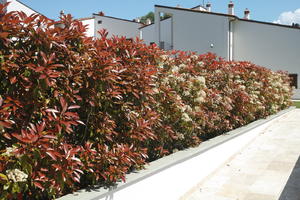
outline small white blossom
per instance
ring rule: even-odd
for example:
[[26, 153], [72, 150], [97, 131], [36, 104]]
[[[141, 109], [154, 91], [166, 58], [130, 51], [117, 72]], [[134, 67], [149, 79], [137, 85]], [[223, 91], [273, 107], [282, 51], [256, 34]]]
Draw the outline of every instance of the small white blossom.
[[201, 61], [197, 63], [197, 66], [202, 67], [204, 66], [204, 62]]
[[163, 55], [160, 57], [164, 60], [165, 60], [169, 57], [167, 55]]
[[185, 64], [181, 64], [177, 67], [181, 68], [179, 69], [183, 69], [187, 66]]
[[182, 116], [182, 120], [186, 122], [192, 121], [192, 120], [187, 113], [183, 113]]
[[8, 178], [8, 179], [14, 182], [25, 182], [27, 180], [28, 176], [27, 174], [22, 171], [18, 169], [14, 169], [12, 170], [8, 170], [7, 169], [6, 174]]
[[16, 147], [12, 146], [14, 147], [8, 147], [6, 148], [6, 152], [5, 152], [1, 155], [7, 156], [11, 156], [14, 154], [12, 153], [16, 151]]
[[195, 106], [194, 108], [196, 112], [200, 112], [201, 110], [202, 109], [198, 106]]
[[205, 98], [201, 97], [197, 97], [194, 101], [197, 103], [201, 103], [205, 101]]
[[256, 72], [252, 71], [250, 74], [250, 75], [255, 76], [257, 75]]
[[185, 82], [187, 80], [183, 79], [185, 78], [181, 76], [176, 79], [180, 82]]
[[205, 83], [205, 78], [203, 76], [200, 76], [196, 77], [196, 79], [199, 83], [204, 85]]
[[200, 97], [201, 97], [205, 98], [206, 96], [206, 92], [202, 90], [201, 90], [197, 92], [197, 96]]
[[176, 66], [173, 66], [171, 70], [173, 73], [177, 73], [179, 70], [180, 69]]
[[192, 54], [191, 59], [196, 60], [198, 59], [198, 56], [197, 55], [193, 55]]
[[158, 94], [159, 92], [158, 88], [154, 88], [153, 91], [154, 94]]
[[183, 134], [178, 134], [177, 137], [178, 135], [178, 139], [183, 140], [185, 138]]
[[189, 113], [193, 111], [191, 107], [189, 105], [185, 105], [184, 108], [184, 110], [188, 112]]
[[244, 90], [247, 88], [243, 85], [239, 85], [239, 89]]
[[189, 96], [190, 94], [191, 93], [187, 90], [186, 89], [183, 93], [184, 96]]

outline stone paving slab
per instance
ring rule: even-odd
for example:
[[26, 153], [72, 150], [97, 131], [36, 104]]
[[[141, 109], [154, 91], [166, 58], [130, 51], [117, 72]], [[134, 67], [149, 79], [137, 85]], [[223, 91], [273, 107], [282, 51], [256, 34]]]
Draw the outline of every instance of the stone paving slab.
[[180, 200], [270, 200], [300, 200], [300, 109], [296, 109], [271, 123], [269, 127], [247, 146], [234, 156], [223, 166], [193, 188], [184, 195]]
[[292, 99], [295, 100], [300, 100], [300, 89], [294, 89]]

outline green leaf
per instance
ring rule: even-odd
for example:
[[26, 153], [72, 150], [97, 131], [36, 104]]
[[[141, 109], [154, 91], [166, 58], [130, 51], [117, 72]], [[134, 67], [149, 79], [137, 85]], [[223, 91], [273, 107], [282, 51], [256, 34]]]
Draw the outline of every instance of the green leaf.
[[11, 184], [9, 181], [8, 183], [3, 186], [3, 190], [8, 190], [10, 188]]
[[17, 183], [13, 183], [12, 191], [13, 195], [14, 193], [18, 193], [22, 191], [21, 190], [18, 184]]
[[6, 175], [1, 173], [0, 174], [0, 183], [2, 184], [6, 184], [4, 183], [8, 182], [8, 179]]

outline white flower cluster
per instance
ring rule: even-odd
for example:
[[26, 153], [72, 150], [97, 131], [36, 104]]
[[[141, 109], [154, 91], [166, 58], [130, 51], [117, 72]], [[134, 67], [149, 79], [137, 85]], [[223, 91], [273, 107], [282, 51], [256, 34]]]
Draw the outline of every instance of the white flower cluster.
[[200, 67], [204, 67], [205, 63], [204, 65], [204, 62], [200, 61], [201, 62], [197, 62], [196, 66]]
[[205, 85], [205, 78], [202, 76], [197, 76], [196, 79], [197, 82], [203, 85]]
[[2, 155], [5, 156], [9, 156], [7, 157], [12, 156], [15, 155], [12, 153], [16, 151], [16, 147], [12, 146], [13, 147], [7, 147], [6, 150]]
[[[184, 63], [177, 65], [173, 65], [173, 64], [166, 62], [164, 66], [165, 66], [168, 71], [165, 77], [162, 78], [160, 83], [165, 87], [174, 89], [174, 97], [178, 102], [174, 105], [175, 110], [177, 110], [181, 116], [181, 120], [184, 122], [193, 122], [193, 119], [196, 113], [201, 111], [200, 104], [206, 101], [206, 97], [207, 95], [205, 91], [206, 87], [206, 80], [204, 76], [194, 75], [190, 73], [190, 67], [187, 63], [191, 61], [196, 61], [199, 59], [197, 55], [192, 55], [190, 60], [188, 60]], [[204, 62], [200, 62], [196, 65], [204, 66]]]
[[8, 170], [7, 169], [6, 174], [8, 178], [8, 179], [16, 183], [17, 182], [25, 182], [27, 180], [28, 176], [27, 174], [22, 171], [18, 169], [14, 169], [12, 170]]
[[192, 121], [192, 120], [187, 113], [183, 113], [182, 116], [182, 120], [186, 122], [188, 122]]

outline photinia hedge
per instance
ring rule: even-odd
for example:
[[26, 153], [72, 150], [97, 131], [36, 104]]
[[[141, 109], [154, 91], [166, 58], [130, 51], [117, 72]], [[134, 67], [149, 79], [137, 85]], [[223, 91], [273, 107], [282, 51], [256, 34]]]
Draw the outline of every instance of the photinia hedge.
[[0, 199], [51, 199], [84, 187], [96, 184], [104, 186], [113, 184], [121, 180], [125, 181], [125, 175], [134, 170], [142, 168], [145, 163], [181, 149], [200, 144], [204, 140], [277, 112], [290, 106], [291, 89], [288, 76], [283, 72], [274, 72], [248, 62], [227, 62], [210, 53], [203, 55], [178, 51], [168, 52], [162, 51], [154, 45], [148, 46], [137, 39], [132, 41], [116, 37], [108, 38], [105, 30], [101, 31], [99, 40], [84, 36], [85, 28], [81, 22], [72, 19], [70, 15], [64, 16], [56, 22], [39, 15], [26, 16], [23, 12], [2, 13], [4, 6], [0, 5], [1, 14], [0, 19], [0, 189]]

